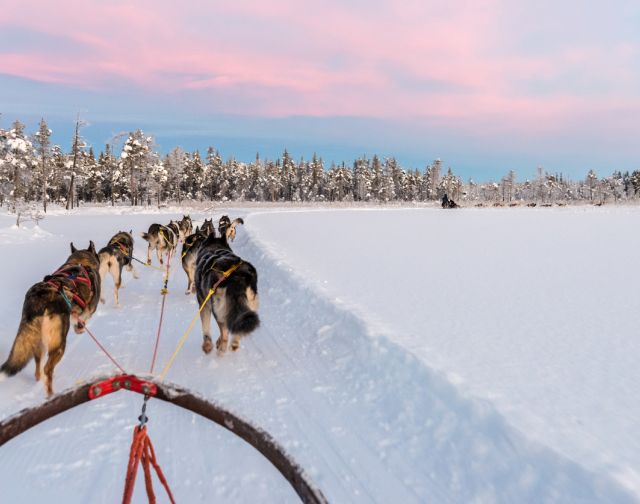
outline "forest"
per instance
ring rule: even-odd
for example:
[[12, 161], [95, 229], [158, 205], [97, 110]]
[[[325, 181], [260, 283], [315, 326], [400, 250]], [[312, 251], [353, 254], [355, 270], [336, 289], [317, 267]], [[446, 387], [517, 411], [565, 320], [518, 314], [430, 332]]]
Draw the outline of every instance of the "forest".
[[199, 151], [186, 152], [178, 146], [163, 156], [158, 154], [153, 137], [140, 130], [117, 135], [98, 152], [84, 141], [82, 135], [83, 121], [77, 120], [68, 153], [50, 141], [52, 132], [43, 118], [37, 130], [30, 135], [19, 120], [14, 121], [9, 129], [0, 129], [0, 204], [15, 212], [26, 205], [37, 206], [46, 212], [49, 204], [63, 205], [68, 209], [85, 204], [161, 205], [170, 202], [181, 204], [193, 201], [308, 202], [420, 202], [439, 201], [445, 194], [465, 206], [495, 206], [589, 204], [598, 205], [636, 200], [640, 191], [640, 171], [627, 172], [615, 171], [609, 176], [600, 177], [590, 169], [582, 180], [570, 180], [561, 174], [549, 174], [540, 166], [534, 179], [519, 181], [513, 169], [499, 180], [481, 181], [463, 180], [438, 158], [422, 170], [402, 168], [394, 157], [381, 158], [375, 155], [328, 166], [315, 154], [309, 159], [294, 160], [286, 150], [278, 160], [262, 159], [258, 153], [254, 161], [246, 164], [233, 158], [223, 159], [214, 147], [209, 147], [203, 157]]

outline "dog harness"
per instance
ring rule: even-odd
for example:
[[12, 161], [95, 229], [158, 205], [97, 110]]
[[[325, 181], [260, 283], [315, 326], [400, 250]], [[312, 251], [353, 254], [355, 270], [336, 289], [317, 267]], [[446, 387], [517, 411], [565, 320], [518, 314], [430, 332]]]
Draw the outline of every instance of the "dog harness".
[[[173, 240], [171, 241], [168, 239], [162, 228], [159, 229], [159, 234], [163, 239], [167, 245], [167, 246], [172, 247], [173, 247]], [[175, 236], [175, 232], [170, 228], [168, 227], [164, 227], [169, 231]]]
[[198, 237], [194, 238], [190, 243], [184, 242], [184, 247], [183, 245], [184, 250], [181, 256], [182, 260], [184, 258], [191, 249], [194, 246], [202, 239]]
[[[44, 282], [53, 287], [59, 292], [71, 309], [72, 307], [72, 302], [76, 304], [83, 311], [93, 296], [92, 283], [88, 272], [92, 269], [79, 264], [74, 264], [59, 269], [51, 275], [45, 277]], [[88, 286], [92, 296], [86, 302], [79, 294], [78, 283]], [[76, 270], [79, 268], [79, 273], [71, 270]]]
[[128, 258], [131, 258], [131, 254], [129, 253], [129, 249], [127, 245], [117, 240], [113, 240], [109, 245], [116, 245], [121, 252]]

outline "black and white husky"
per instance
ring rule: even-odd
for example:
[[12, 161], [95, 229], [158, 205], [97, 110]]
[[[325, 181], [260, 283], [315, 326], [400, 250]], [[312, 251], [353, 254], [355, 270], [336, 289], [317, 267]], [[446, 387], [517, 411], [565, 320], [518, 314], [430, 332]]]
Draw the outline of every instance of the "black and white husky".
[[[26, 293], [19, 327], [9, 356], [0, 368], [0, 381], [19, 372], [34, 358], [36, 367], [35, 374], [36, 380], [40, 380], [43, 370], [45, 388], [48, 395], [53, 393], [53, 375], [54, 369], [64, 355], [68, 331], [73, 323], [76, 334], [84, 332], [84, 324], [96, 310], [100, 294], [101, 284], [99, 272], [99, 259], [94, 245], [92, 241], [86, 250], [77, 250], [71, 242], [71, 254], [58, 270], [32, 286]], [[41, 371], [41, 361], [45, 353], [49, 354], [46, 364]]]
[[132, 258], [134, 242], [131, 232], [120, 231], [112, 237], [107, 245], [99, 251], [100, 266], [99, 271], [102, 285], [100, 301], [105, 304], [104, 288], [105, 290], [105, 276], [110, 273], [114, 282], [114, 292], [115, 304], [119, 306], [119, 291], [122, 281], [122, 269], [126, 266], [128, 271], [133, 273], [134, 279], [139, 277], [133, 265]]
[[213, 348], [210, 331], [211, 315], [213, 315], [221, 332], [216, 344], [218, 354], [222, 355], [227, 349], [230, 333], [233, 337], [231, 348], [234, 352], [239, 348], [240, 338], [250, 333], [259, 326], [259, 318], [257, 312], [259, 304], [257, 286], [257, 272], [253, 266], [233, 253], [228, 244], [226, 233], [219, 237], [210, 234], [203, 242], [197, 257], [195, 277], [197, 299], [200, 306], [205, 301], [211, 289], [216, 289], [200, 314], [203, 333], [203, 351], [208, 354]]
[[151, 251], [155, 249], [156, 250], [159, 263], [163, 264], [162, 254], [166, 252], [168, 254], [174, 252], [177, 246], [179, 238], [179, 233], [177, 227], [172, 220], [169, 225], [165, 226], [160, 224], [152, 224], [146, 233], [141, 233], [142, 238], [148, 242], [147, 260], [147, 264], [151, 264]]
[[[209, 235], [209, 233], [197, 227], [195, 232], [186, 237], [183, 243], [181, 255], [183, 269], [188, 277], [188, 285], [185, 294], [188, 295], [196, 292], [194, 278], [195, 280], [196, 260], [201, 246]], [[211, 225], [211, 231], [215, 234]]]

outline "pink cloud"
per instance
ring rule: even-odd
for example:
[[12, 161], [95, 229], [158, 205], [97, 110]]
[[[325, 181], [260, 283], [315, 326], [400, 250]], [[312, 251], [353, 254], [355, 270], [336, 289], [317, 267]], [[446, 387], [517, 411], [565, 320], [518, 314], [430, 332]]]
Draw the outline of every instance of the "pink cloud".
[[[579, 46], [543, 55], [522, 53], [510, 47], [515, 35], [505, 32], [500, 17], [504, 15], [505, 2], [498, 0], [456, 2], [392, 1], [361, 3], [358, 8], [336, 1], [309, 3], [292, 0], [221, 2], [135, 2], [72, 0], [61, 4], [24, 0], [20, 8], [3, 12], [0, 24], [68, 38], [89, 51], [82, 56], [45, 47], [0, 52], [0, 67], [5, 74], [109, 92], [115, 81], [150, 94], [170, 95], [197, 93], [202, 108], [229, 113], [275, 115], [345, 115], [387, 117], [415, 116], [470, 120], [479, 116], [498, 121], [544, 127], [551, 121], [562, 121], [586, 108], [596, 111], [609, 105], [638, 107], [638, 76], [627, 63], [638, 57], [638, 43], [617, 44], [615, 51]], [[589, 82], [599, 82], [601, 91], [586, 97], [561, 90], [565, 74]], [[25, 15], [37, 9], [39, 16]], [[529, 88], [542, 87], [543, 93]]]

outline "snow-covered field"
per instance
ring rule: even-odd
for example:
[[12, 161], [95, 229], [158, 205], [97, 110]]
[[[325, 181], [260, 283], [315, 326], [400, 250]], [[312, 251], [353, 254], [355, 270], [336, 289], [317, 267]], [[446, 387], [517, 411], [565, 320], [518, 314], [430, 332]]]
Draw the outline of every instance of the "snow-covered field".
[[[203, 355], [198, 324], [167, 378], [224, 404], [268, 430], [306, 470], [332, 502], [640, 502], [639, 369], [634, 360], [640, 355], [638, 273], [634, 260], [640, 239], [634, 232], [640, 208], [617, 208], [438, 210], [434, 209], [282, 210], [252, 208], [228, 212], [246, 217], [233, 249], [258, 268], [262, 325], [234, 354], [221, 357]], [[74, 409], [38, 426], [0, 448], [1, 501], [113, 502], [120, 499], [131, 433], [142, 401], [138, 395], [119, 393]], [[212, 423], [165, 403], [149, 402], [150, 431], [161, 464], [179, 502], [295, 502], [297, 497], [278, 473], [257, 452]], [[88, 209], [72, 214], [46, 217], [37, 233], [14, 229], [12, 218], [0, 216], [2, 292], [0, 296], [0, 359], [4, 361], [15, 335], [25, 290], [64, 261], [70, 240], [84, 247], [90, 237], [101, 246], [119, 229], [145, 230], [150, 223], [180, 216]], [[161, 273], [142, 267], [139, 281], [126, 274], [120, 309], [113, 306], [109, 279], [107, 304], [100, 306], [89, 326], [129, 372], [148, 373], [160, 306]], [[86, 335], [70, 334], [65, 355], [56, 372], [57, 391], [114, 368]], [[165, 363], [197, 308], [194, 298], [183, 295], [187, 279], [175, 260], [159, 360]], [[0, 384], [0, 419], [44, 399], [43, 386], [34, 382], [32, 363], [21, 374]], [[137, 239], [136, 256], [144, 257], [144, 241]], [[143, 484], [139, 480], [135, 497], [144, 502]]]

